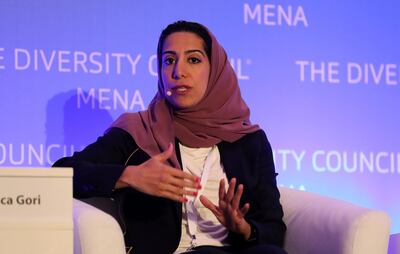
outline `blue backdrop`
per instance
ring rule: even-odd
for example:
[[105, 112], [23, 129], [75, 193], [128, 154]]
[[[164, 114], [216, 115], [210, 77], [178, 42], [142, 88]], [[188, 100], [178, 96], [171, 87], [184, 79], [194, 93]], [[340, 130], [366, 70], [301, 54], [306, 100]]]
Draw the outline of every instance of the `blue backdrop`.
[[117, 116], [126, 111], [138, 111], [146, 108], [156, 91], [156, 45], [160, 31], [169, 23], [182, 19], [203, 23], [214, 33], [226, 50], [238, 76], [243, 96], [251, 109], [251, 120], [264, 128], [274, 149], [279, 184], [315, 192], [356, 203], [366, 207], [385, 210], [393, 219], [392, 233], [400, 232], [400, 203], [397, 198], [400, 193], [400, 138], [398, 134], [400, 119], [400, 36], [399, 1], [348, 1], [340, 0], [333, 2], [304, 0], [296, 1], [184, 1], [109, 1], [87, 0], [30, 1], [2, 0], [0, 4], [0, 112], [2, 119], [0, 126], [0, 166], [49, 166], [60, 157], [68, 155], [95, 140]]

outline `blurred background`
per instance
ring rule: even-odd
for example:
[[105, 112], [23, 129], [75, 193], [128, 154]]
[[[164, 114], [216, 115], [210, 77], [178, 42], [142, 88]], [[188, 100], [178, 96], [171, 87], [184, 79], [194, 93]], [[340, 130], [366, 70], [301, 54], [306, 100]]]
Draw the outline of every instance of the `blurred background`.
[[313, 1], [309, 0], [265, 1], [193, 1], [179, 0], [163, 1], [43, 0], [0, 0], [0, 167], [29, 167], [50, 166], [60, 157], [70, 155], [95, 140], [122, 112], [145, 110], [156, 92], [157, 79], [155, 54], [159, 34], [166, 25], [177, 20], [186, 20], [200, 22], [209, 28], [224, 47], [238, 77], [242, 93], [251, 110], [251, 120], [265, 130], [273, 148], [279, 185], [319, 193], [366, 207], [385, 211], [392, 217], [392, 240], [399, 236], [400, 230], [400, 134], [400, 21], [398, 17], [400, 2], [395, 0], [380, 1]]

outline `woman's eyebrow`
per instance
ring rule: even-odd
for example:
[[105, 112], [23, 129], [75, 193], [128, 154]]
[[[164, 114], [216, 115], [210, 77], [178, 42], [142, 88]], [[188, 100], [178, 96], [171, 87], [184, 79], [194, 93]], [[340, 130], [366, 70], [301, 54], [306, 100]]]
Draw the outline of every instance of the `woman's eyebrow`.
[[162, 54], [162, 55], [169, 54], [174, 54], [175, 56], [176, 52], [171, 50], [165, 50], [167, 51], [163, 51]]
[[[183, 53], [187, 54], [196, 53], [196, 52], [199, 53], [205, 57], [205, 53], [201, 50], [197, 49], [190, 49], [192, 50], [187, 50]], [[161, 53], [163, 54], [161, 55], [170, 54], [176, 55], [176, 52], [172, 50], [167, 50]]]
[[205, 57], [205, 53], [201, 50], [197, 49], [191, 49], [193, 50], [189, 50], [185, 51], [185, 54], [196, 53], [196, 52], [199, 53]]

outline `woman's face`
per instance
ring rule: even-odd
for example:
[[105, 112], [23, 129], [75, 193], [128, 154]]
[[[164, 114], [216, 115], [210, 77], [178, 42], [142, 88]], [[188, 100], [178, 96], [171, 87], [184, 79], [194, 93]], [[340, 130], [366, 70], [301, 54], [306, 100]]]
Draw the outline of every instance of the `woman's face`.
[[171, 34], [165, 39], [162, 50], [161, 72], [164, 89], [168, 101], [177, 108], [188, 108], [197, 104], [202, 98], [206, 92], [210, 71], [210, 64], [203, 45], [203, 40], [196, 34], [189, 32], [176, 32]]

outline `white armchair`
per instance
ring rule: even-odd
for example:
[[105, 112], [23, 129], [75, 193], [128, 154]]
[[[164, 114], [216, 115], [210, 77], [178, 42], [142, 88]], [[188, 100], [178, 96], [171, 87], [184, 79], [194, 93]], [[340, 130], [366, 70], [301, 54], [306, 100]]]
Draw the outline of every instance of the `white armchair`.
[[284, 211], [284, 220], [287, 226], [284, 248], [290, 254], [387, 254], [390, 232], [390, 218], [385, 212], [368, 209], [343, 201], [321, 196], [317, 194], [285, 188], [280, 188], [281, 196], [281, 201]]
[[74, 234], [74, 254], [126, 254], [125, 249], [124, 240], [121, 228], [115, 219], [108, 214], [90, 205], [75, 199], [73, 200]]
[[[284, 211], [284, 220], [287, 226], [287, 230], [284, 248], [290, 254], [387, 254], [390, 229], [390, 220], [387, 214], [383, 212], [360, 207], [350, 203], [325, 197], [312, 193], [280, 187], [281, 201]], [[124, 254], [125, 250], [122, 232], [116, 220], [109, 215], [93, 207], [78, 200], [74, 200], [74, 254]]]

